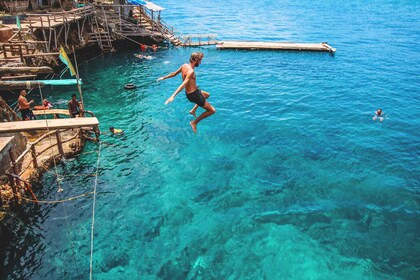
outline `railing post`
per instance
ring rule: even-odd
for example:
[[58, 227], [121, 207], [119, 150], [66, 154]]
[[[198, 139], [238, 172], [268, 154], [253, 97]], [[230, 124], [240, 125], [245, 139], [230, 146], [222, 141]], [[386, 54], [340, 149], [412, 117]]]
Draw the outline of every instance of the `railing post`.
[[57, 145], [60, 155], [64, 157], [64, 150], [63, 150], [61, 138], [59, 130], [56, 130], [55, 135], [56, 133]]
[[19, 45], [19, 53], [21, 62], [23, 63], [24, 61], [22, 49], [22, 47], [23, 46]]
[[27, 191], [29, 191], [34, 201], [38, 204], [38, 200], [32, 189], [31, 185], [29, 183], [25, 182], [24, 183], [25, 187]]
[[9, 150], [9, 154], [11, 161], [12, 166], [12, 170], [15, 175], [17, 175], [18, 172], [17, 169], [14, 155], [12, 150]]
[[34, 168], [38, 169], [37, 157], [35, 147], [35, 145], [32, 145], [31, 148], [31, 153], [33, 162]]
[[18, 200], [17, 196], [16, 183], [14, 175], [17, 175], [18, 172], [17, 169], [14, 155], [12, 150], [9, 150], [9, 155], [11, 160], [13, 176], [12, 174], [8, 174], [9, 180], [10, 183], [12, 188], [13, 194], [14, 199], [17, 205], [19, 203]]
[[7, 57], [6, 46], [4, 45], [1, 47], [3, 48], [4, 58], [7, 59]]
[[19, 203], [18, 200], [17, 196], [17, 192], [15, 184], [15, 180], [14, 176], [13, 176], [9, 174], [8, 173], [9, 181], [9, 182], [11, 186], [13, 194], [13, 197], [17, 205]]

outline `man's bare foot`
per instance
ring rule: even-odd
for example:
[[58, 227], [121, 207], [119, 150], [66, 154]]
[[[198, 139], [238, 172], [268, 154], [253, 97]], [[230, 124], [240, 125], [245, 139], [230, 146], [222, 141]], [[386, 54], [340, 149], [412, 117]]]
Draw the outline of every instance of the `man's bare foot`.
[[196, 132], [197, 134], [196, 123], [193, 122], [195, 121], [191, 121], [190, 124], [195, 134]]
[[189, 113], [195, 117], [196, 117], [196, 110], [191, 110]]

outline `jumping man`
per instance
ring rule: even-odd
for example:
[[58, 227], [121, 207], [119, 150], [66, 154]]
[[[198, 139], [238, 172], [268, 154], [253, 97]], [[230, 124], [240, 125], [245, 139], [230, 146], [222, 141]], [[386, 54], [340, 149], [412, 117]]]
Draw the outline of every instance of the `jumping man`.
[[187, 99], [191, 102], [196, 104], [190, 112], [190, 114], [196, 117], [196, 111], [199, 106], [206, 110], [198, 117], [194, 120], [189, 123], [195, 133], [197, 130], [197, 124], [202, 120], [210, 116], [216, 112], [216, 111], [210, 103], [205, 100], [210, 96], [210, 94], [197, 88], [196, 81], [196, 76], [193, 68], [200, 66], [204, 54], [200, 52], [193, 52], [190, 57], [190, 62], [183, 65], [176, 71], [169, 74], [165, 76], [158, 78], [158, 81], [174, 77], [180, 73], [182, 73], [183, 82], [177, 89], [171, 97], [166, 100], [165, 105], [173, 101], [177, 94], [185, 88], [186, 94]]

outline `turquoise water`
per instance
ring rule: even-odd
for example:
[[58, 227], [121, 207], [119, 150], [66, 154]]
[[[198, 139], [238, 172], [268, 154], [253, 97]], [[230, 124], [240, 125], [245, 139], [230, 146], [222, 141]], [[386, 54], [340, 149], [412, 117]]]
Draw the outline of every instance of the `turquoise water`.
[[[166, 1], [155, 2], [166, 8], [161, 17], [184, 33], [217, 33], [219, 39], [310, 42], [328, 41], [337, 51], [335, 57], [325, 53], [217, 51], [214, 47], [160, 49], [153, 60], [141, 61], [133, 57], [134, 51], [122, 51], [80, 65], [86, 106], [99, 118], [103, 133], [112, 125], [125, 131], [124, 137], [101, 136], [102, 144], [88, 143], [83, 154], [73, 160], [58, 164], [57, 169], [62, 179], [63, 194], [58, 193], [53, 168], [43, 176], [42, 187], [37, 190], [38, 197], [49, 201], [93, 191], [99, 146], [98, 194], [96, 206], [93, 263], [93, 279], [420, 279], [419, 200], [419, 95], [420, 3], [416, 1], [354, 1], [347, 3], [332, 1], [228, 1]], [[30, 206], [25, 209], [28, 217], [17, 219], [15, 237], [7, 250], [5, 269], [9, 279], [87, 279], [89, 274], [92, 199], [88, 197], [62, 204]], [[192, 106], [181, 92], [168, 107], [163, 104], [181, 82], [180, 76], [156, 84], [157, 77], [177, 69], [194, 50], [205, 53], [202, 65], [196, 69], [198, 84], [211, 94], [209, 101], [218, 112], [198, 125], [198, 135], [193, 134], [188, 123], [192, 118], [188, 113]], [[73, 92], [71, 88], [44, 93], [57, 107], [64, 106]], [[372, 121], [373, 113], [380, 106], [388, 117], [382, 122]], [[139, 87], [132, 91], [122, 89], [125, 83], [135, 83]]]

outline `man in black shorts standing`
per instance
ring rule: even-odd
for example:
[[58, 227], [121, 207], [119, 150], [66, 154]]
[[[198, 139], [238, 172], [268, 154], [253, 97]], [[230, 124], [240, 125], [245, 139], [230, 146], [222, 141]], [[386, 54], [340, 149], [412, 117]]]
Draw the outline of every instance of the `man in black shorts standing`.
[[177, 94], [185, 88], [186, 94], [187, 99], [191, 102], [196, 104], [190, 112], [191, 115], [196, 116], [196, 111], [199, 106], [206, 110], [198, 117], [194, 120], [189, 123], [195, 133], [197, 130], [197, 124], [202, 120], [210, 116], [216, 112], [216, 111], [210, 103], [205, 100], [210, 96], [210, 94], [197, 88], [196, 81], [196, 76], [193, 68], [200, 66], [204, 54], [200, 52], [193, 52], [190, 57], [190, 63], [187, 63], [181, 66], [178, 70], [160, 78], [156, 81], [160, 81], [165, 79], [174, 77], [180, 73], [182, 73], [183, 82], [177, 89], [171, 97], [166, 100], [165, 105], [173, 101]]

